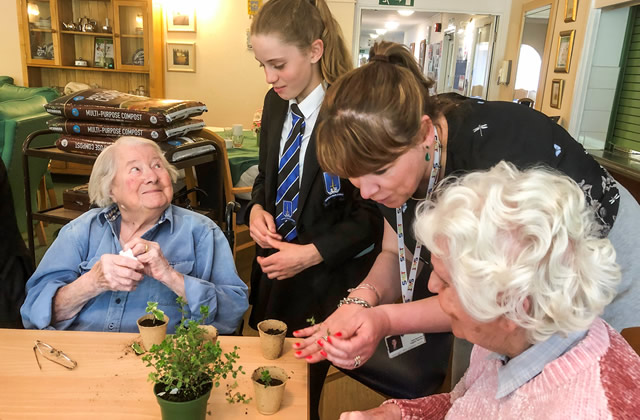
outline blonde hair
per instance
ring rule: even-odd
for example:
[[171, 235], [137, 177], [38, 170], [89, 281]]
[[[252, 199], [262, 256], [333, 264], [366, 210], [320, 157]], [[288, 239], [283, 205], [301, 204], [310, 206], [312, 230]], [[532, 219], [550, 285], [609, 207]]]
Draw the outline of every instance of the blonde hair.
[[100, 207], [106, 207], [113, 203], [111, 195], [111, 186], [116, 174], [117, 166], [116, 155], [117, 147], [135, 146], [146, 145], [153, 147], [160, 158], [163, 166], [168, 172], [173, 183], [177, 181], [178, 170], [168, 162], [158, 144], [154, 141], [138, 137], [128, 136], [121, 137], [113, 144], [105, 148], [97, 158], [93, 166], [89, 182], [89, 197], [91, 202]]
[[371, 47], [369, 63], [348, 73], [327, 91], [317, 124], [316, 149], [319, 162], [324, 170], [346, 178], [356, 177], [375, 172], [393, 161], [422, 140], [421, 121], [424, 114], [434, 119], [442, 114], [442, 108], [446, 104], [429, 96], [429, 89], [434, 83], [424, 77], [412, 53], [404, 45], [382, 41]]
[[344, 42], [342, 32], [337, 22], [331, 13], [325, 0], [315, 0], [315, 5], [308, 0], [269, 0], [262, 7], [251, 24], [251, 35], [276, 35], [284, 42], [295, 46], [302, 51], [306, 51], [311, 48], [311, 44], [318, 39], [322, 40], [324, 47], [324, 52], [320, 61], [321, 72], [324, 79], [330, 84], [334, 83], [338, 78], [352, 69], [352, 63], [349, 51]]
[[[543, 341], [555, 333], [568, 333], [585, 330], [613, 299], [621, 276], [619, 267], [615, 261], [615, 251], [610, 241], [599, 237], [599, 226], [591, 209], [587, 206], [583, 192], [573, 180], [549, 169], [537, 168], [520, 171], [513, 165], [503, 161], [488, 171], [470, 173], [459, 178], [451, 178], [437, 188], [437, 199], [420, 204], [414, 226], [416, 236], [436, 256], [441, 259], [448, 270], [463, 307], [469, 315], [481, 322], [488, 322], [504, 316], [526, 330], [532, 343]], [[526, 312], [524, 303], [527, 299], [530, 306]]]

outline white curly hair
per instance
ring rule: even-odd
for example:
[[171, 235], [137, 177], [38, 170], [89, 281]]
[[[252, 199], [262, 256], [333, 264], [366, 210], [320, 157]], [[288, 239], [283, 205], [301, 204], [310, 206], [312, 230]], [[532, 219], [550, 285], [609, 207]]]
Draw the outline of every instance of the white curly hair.
[[[615, 251], [609, 240], [598, 236], [600, 228], [591, 209], [586, 204], [583, 192], [573, 180], [552, 170], [539, 167], [520, 171], [512, 164], [501, 162], [488, 171], [471, 173], [445, 181], [434, 195], [435, 199], [422, 203], [418, 208], [414, 228], [417, 238], [435, 255], [441, 258], [450, 275], [463, 307], [476, 321], [489, 322], [503, 316], [525, 329], [531, 343], [542, 342], [555, 333], [566, 334], [587, 329], [616, 295], [616, 287], [620, 280], [620, 270], [615, 261]], [[525, 311], [524, 301], [528, 299], [530, 307]]]

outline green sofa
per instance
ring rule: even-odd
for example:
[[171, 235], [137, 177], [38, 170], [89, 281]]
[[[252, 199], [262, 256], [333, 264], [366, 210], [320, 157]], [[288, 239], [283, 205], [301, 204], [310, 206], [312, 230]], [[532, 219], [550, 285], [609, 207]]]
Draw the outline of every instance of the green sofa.
[[[59, 96], [58, 92], [54, 88], [38, 87], [31, 88], [15, 86], [12, 78], [5, 76], [0, 76], [0, 156], [7, 167], [9, 180], [19, 227], [21, 232], [26, 232], [26, 214], [22, 157], [22, 145], [27, 136], [35, 131], [47, 128], [46, 121], [53, 117], [44, 111], [43, 105]], [[39, 183], [43, 175], [47, 174], [48, 160], [36, 158], [30, 158], [29, 165], [30, 171], [32, 210], [36, 211], [36, 196]], [[54, 145], [57, 136], [52, 134], [44, 136], [39, 136], [32, 144], [36, 146]]]

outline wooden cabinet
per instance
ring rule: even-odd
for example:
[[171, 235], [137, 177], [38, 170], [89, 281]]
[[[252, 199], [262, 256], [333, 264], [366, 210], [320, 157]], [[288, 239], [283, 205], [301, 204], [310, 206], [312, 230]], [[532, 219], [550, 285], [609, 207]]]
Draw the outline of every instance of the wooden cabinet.
[[[17, 0], [25, 83], [29, 86], [53, 86], [62, 90], [67, 83], [72, 81], [160, 98], [164, 97], [162, 30], [162, 10], [160, 5], [152, 0]], [[78, 66], [77, 60], [85, 60], [88, 66]]]

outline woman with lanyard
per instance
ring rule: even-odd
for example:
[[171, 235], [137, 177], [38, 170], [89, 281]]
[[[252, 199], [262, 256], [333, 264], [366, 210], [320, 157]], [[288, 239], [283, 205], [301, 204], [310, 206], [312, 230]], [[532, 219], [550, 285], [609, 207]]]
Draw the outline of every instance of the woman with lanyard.
[[[403, 45], [384, 42], [371, 48], [369, 63], [340, 79], [325, 99], [318, 129], [318, 156], [323, 168], [348, 178], [361, 189], [361, 195], [379, 202], [386, 221], [382, 250], [368, 276], [348, 297], [350, 304], [341, 306], [322, 325], [297, 332], [296, 337], [309, 337], [300, 342], [301, 352], [298, 357], [312, 356], [310, 362], [325, 359], [318, 351], [320, 346], [333, 364], [346, 369], [356, 368], [372, 356], [377, 344], [384, 336], [409, 333], [450, 331], [450, 321], [433, 297], [391, 306], [400, 296], [398, 283], [402, 284], [403, 301], [407, 302], [411, 289], [424, 291], [430, 270], [427, 253], [416, 243], [411, 230], [416, 202], [427, 196], [433, 183], [451, 174], [487, 169], [504, 160], [523, 168], [545, 164], [568, 175], [580, 185], [602, 228], [601, 235], [608, 236], [615, 246], [623, 277], [615, 300], [606, 307], [603, 318], [618, 330], [640, 324], [640, 313], [636, 309], [640, 300], [639, 283], [632, 280], [640, 271], [640, 262], [637, 238], [640, 234], [640, 206], [564, 129], [539, 112], [514, 103], [474, 100], [455, 95], [429, 96], [430, 81], [425, 79], [413, 56]], [[453, 384], [468, 361], [468, 352], [460, 354], [454, 349]], [[328, 328], [334, 334], [321, 346], [316, 342]], [[405, 280], [405, 260], [412, 258], [414, 266]], [[414, 269], [418, 272], [415, 285], [411, 273]], [[427, 360], [424, 366], [434, 363]]]
[[[310, 320], [322, 321], [332, 312], [347, 288], [356, 286], [367, 274], [375, 258], [375, 247], [382, 235], [382, 224], [375, 203], [362, 199], [350, 182], [320, 169], [315, 152], [316, 133], [315, 122], [328, 85], [351, 68], [351, 60], [337, 25], [324, 0], [272, 0], [266, 2], [252, 22], [251, 39], [255, 58], [264, 69], [266, 81], [274, 87], [266, 94], [262, 117], [258, 175], [255, 181], [248, 209], [250, 216], [250, 234], [258, 245], [252, 273], [250, 302], [253, 306], [249, 323], [254, 329], [261, 320], [275, 318], [287, 323], [289, 336], [294, 330], [308, 326]], [[316, 418], [320, 393], [329, 364], [325, 362], [312, 368], [310, 380], [311, 417]]]

